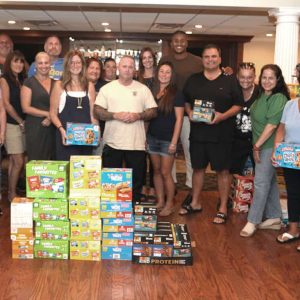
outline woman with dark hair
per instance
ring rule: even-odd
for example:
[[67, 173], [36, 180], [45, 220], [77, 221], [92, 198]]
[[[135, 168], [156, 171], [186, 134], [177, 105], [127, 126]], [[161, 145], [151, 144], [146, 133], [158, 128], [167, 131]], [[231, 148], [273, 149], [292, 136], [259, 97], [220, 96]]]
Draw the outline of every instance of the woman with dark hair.
[[71, 155], [91, 155], [93, 148], [85, 146], [66, 146], [66, 122], [81, 123], [91, 123], [98, 124], [93, 115], [93, 107], [95, 100], [95, 89], [93, 84], [87, 80], [85, 72], [85, 61], [80, 51], [74, 50], [70, 50], [66, 55], [64, 59], [64, 68], [62, 78], [62, 80], [55, 83], [50, 99], [50, 117], [53, 124], [57, 127], [56, 142], [56, 156], [57, 160], [69, 160]]
[[183, 120], [185, 99], [181, 92], [178, 91], [175, 82], [175, 75], [173, 65], [169, 62], [164, 62], [158, 65], [155, 80], [154, 93], [158, 106], [158, 116], [150, 121], [147, 136], [148, 150], [153, 165], [154, 173], [154, 182], [157, 198], [157, 206], [160, 210], [159, 216], [169, 216], [174, 210], [175, 185], [171, 173]]
[[280, 121], [284, 107], [289, 98], [288, 88], [284, 80], [281, 69], [276, 64], [268, 64], [263, 67], [259, 79], [259, 94], [258, 98], [251, 107], [250, 113], [251, 115], [253, 139], [253, 154], [255, 162], [254, 197], [248, 215], [248, 222], [239, 234], [243, 237], [249, 237], [253, 235], [257, 228], [262, 229], [270, 229], [279, 230], [281, 227], [281, 209], [279, 199], [279, 194], [276, 176], [276, 171], [272, 164], [271, 160], [273, 149], [275, 133]]
[[100, 82], [100, 78], [102, 73], [102, 69], [103, 69], [101, 61], [95, 58], [88, 58], [86, 61], [86, 74], [88, 81], [89, 81], [93, 83], [95, 88], [96, 94], [99, 92], [101, 86]]
[[9, 160], [8, 179], [9, 177], [8, 198], [10, 202], [17, 195], [16, 188], [19, 177], [24, 166], [25, 138], [25, 116], [22, 111], [20, 97], [20, 93], [21, 87], [26, 77], [25, 62], [24, 54], [17, 50], [10, 53], [7, 57], [4, 65], [2, 78], [0, 80], [0, 87], [2, 91], [2, 99], [6, 111], [7, 121], [5, 144], [6, 150], [9, 156]]

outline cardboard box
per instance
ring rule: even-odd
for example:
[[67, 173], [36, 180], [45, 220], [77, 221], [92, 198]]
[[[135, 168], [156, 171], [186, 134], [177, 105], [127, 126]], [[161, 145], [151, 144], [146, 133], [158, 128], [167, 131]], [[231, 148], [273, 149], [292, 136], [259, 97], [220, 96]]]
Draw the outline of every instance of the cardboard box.
[[158, 211], [157, 210], [156, 204], [149, 203], [145, 202], [136, 202], [136, 204], [134, 206], [134, 211], [135, 215], [157, 215]]
[[278, 166], [287, 168], [300, 169], [300, 144], [294, 144], [280, 143], [276, 148], [274, 153], [275, 157], [276, 165], [274, 166]]
[[152, 256], [153, 254], [153, 245], [149, 244], [134, 244], [133, 247], [132, 254], [135, 256]]
[[173, 256], [176, 257], [191, 257], [192, 255], [192, 248], [174, 248], [173, 251]]
[[83, 197], [100, 197], [101, 193], [100, 183], [101, 177], [101, 165], [102, 163], [101, 156], [71, 156], [70, 161], [70, 198]]
[[42, 220], [63, 221], [67, 221], [68, 219], [68, 203], [67, 199], [47, 199], [43, 198], [41, 199], [37, 198], [39, 199], [34, 199], [33, 204], [33, 219], [36, 220]]
[[132, 246], [133, 244], [133, 233], [123, 232], [125, 233], [103, 233], [102, 236], [102, 245], [105, 246]]
[[103, 219], [103, 232], [133, 232], [134, 230], [134, 219], [132, 218], [127, 219], [125, 218], [111, 219], [107, 218], [109, 219]]
[[102, 234], [101, 225], [101, 220], [96, 220], [92, 219], [86, 220], [79, 219], [75, 220], [71, 220], [70, 223], [71, 239], [74, 240], [78, 240], [91, 241], [89, 240], [96, 241], [100, 241], [101, 239], [101, 232]]
[[33, 209], [32, 205], [33, 199], [17, 197], [15, 197], [12, 202], [11, 205], [11, 240], [15, 241], [18, 240], [33, 240]]
[[134, 235], [134, 244], [148, 244], [167, 245], [173, 245], [174, 243], [173, 235], [172, 232], [163, 232], [163, 231], [152, 233], [154, 232], [136, 232], [135, 230]]
[[100, 206], [100, 217], [103, 218], [131, 218], [133, 217], [132, 206], [132, 202], [120, 202], [122, 201], [116, 202], [111, 202], [101, 201]]
[[102, 180], [101, 182], [102, 186], [102, 190], [101, 201], [113, 201], [132, 202], [132, 169], [114, 169], [104, 168], [102, 171]]
[[100, 261], [101, 259], [101, 241], [86, 241], [70, 240], [70, 259], [73, 260], [79, 260], [96, 261]]
[[155, 215], [135, 215], [135, 221], [134, 225], [135, 231], [149, 231], [154, 232], [156, 231], [157, 223], [157, 216]]
[[61, 259], [68, 259], [69, 253], [69, 241], [59, 240], [44, 240], [36, 239], [34, 243], [34, 257], [37, 258], [42, 258]]
[[26, 240], [22, 241], [12, 241], [12, 258], [15, 259], [33, 259], [34, 255], [34, 250], [33, 245], [34, 241], [32, 240]]
[[41, 221], [39, 220], [35, 222], [35, 236], [37, 239], [50, 240], [69, 240], [70, 238], [70, 226], [69, 221]]
[[209, 123], [213, 120], [215, 111], [214, 107], [214, 103], [213, 101], [201, 100], [195, 99], [194, 104], [193, 110], [192, 119], [194, 122], [204, 122]]
[[38, 161], [32, 160], [26, 164], [26, 193], [27, 197], [36, 198], [67, 198], [68, 194], [69, 163], [65, 161]]
[[99, 126], [94, 124], [78, 123], [73, 123], [67, 122], [66, 127], [66, 133], [67, 137], [66, 144], [69, 145], [93, 146], [97, 146], [99, 143], [99, 137], [100, 133]]
[[134, 244], [154, 244], [154, 233], [150, 232], [139, 232], [135, 231], [133, 240]]
[[161, 265], [176, 265], [189, 266], [193, 265], [193, 257], [162, 257], [158, 258], [149, 256], [148, 257], [138, 256], [133, 256], [132, 259], [133, 263], [142, 264]]
[[69, 201], [69, 213], [70, 219], [100, 219], [100, 198], [98, 197], [87, 197], [83, 198], [70, 198]]
[[189, 233], [186, 224], [172, 224], [172, 229], [174, 241], [174, 248], [190, 248], [191, 246], [191, 241]]
[[124, 260], [132, 261], [132, 247], [128, 247], [124, 246], [123, 247], [113, 246], [102, 246], [102, 259]]
[[172, 257], [173, 255], [173, 245], [153, 245], [152, 248], [153, 253], [152, 256], [155, 257]]

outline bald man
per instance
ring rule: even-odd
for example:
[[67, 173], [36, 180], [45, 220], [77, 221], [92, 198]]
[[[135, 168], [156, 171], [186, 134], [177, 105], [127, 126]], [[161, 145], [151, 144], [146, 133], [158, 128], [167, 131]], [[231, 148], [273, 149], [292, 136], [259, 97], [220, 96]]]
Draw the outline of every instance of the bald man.
[[10, 37], [6, 34], [0, 34], [0, 76], [2, 73], [3, 65], [4, 65], [6, 58], [11, 51], [13, 51], [13, 43]]

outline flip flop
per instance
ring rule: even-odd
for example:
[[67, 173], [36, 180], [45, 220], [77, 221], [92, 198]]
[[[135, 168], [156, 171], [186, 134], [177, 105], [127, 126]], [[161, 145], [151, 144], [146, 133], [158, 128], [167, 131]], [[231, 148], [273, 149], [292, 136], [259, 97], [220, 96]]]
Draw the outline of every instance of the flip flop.
[[282, 244], [287, 243], [289, 243], [299, 239], [300, 238], [299, 233], [297, 236], [293, 236], [293, 235], [287, 232], [284, 233], [280, 235], [276, 238], [277, 242]]
[[[227, 216], [226, 214], [221, 212], [217, 212], [217, 213], [213, 221], [213, 224], [217, 224], [218, 225], [222, 224], [226, 224], [227, 220]], [[216, 222], [215, 219], [218, 218], [222, 220], [221, 222]]]
[[186, 215], [191, 214], [198, 213], [202, 212], [202, 208], [199, 208], [195, 209], [190, 205], [186, 205], [183, 207], [181, 207], [187, 211], [184, 213], [180, 213], [179, 211], [179, 215]]
[[300, 251], [300, 244], [296, 249], [299, 253]]

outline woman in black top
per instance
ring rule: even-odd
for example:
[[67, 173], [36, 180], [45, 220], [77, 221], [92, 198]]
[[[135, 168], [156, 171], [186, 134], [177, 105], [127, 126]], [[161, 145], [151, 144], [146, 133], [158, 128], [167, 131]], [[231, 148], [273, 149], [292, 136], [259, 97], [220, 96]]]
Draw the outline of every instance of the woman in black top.
[[22, 111], [20, 100], [20, 90], [26, 75], [24, 55], [18, 51], [14, 51], [8, 55], [3, 68], [3, 76], [0, 80], [0, 87], [2, 91], [2, 97], [4, 105], [6, 111], [7, 121], [6, 135], [5, 144], [6, 150], [9, 156], [9, 160], [8, 179], [9, 177], [8, 198], [11, 202], [16, 195], [17, 195], [16, 190], [17, 183], [21, 172], [24, 166], [25, 138], [25, 124], [24, 120], [25, 116]]

